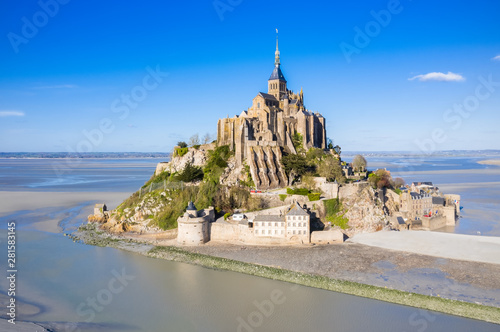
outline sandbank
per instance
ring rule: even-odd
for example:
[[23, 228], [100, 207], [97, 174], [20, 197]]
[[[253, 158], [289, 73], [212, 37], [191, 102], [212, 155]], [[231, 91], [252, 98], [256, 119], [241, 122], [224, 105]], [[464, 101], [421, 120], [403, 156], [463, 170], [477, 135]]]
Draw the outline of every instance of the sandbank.
[[496, 264], [500, 264], [500, 237], [479, 236], [425, 231], [404, 231], [402, 232], [387, 232], [365, 233], [355, 235], [350, 241], [355, 243], [382, 248], [408, 252], [437, 257], [478, 262]]
[[496, 159], [492, 160], [484, 160], [476, 162], [479, 164], [487, 165], [491, 165], [500, 166], [500, 161], [499, 159]]

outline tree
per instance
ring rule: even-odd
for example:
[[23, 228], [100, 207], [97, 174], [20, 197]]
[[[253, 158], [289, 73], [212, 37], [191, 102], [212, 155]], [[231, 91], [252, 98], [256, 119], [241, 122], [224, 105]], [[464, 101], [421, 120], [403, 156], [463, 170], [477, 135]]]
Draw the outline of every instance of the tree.
[[340, 163], [338, 159], [331, 155], [327, 155], [320, 163], [318, 168], [318, 172], [320, 176], [327, 178], [327, 180], [332, 181], [337, 180], [340, 184], [345, 183], [346, 180], [341, 168]]
[[178, 141], [180, 142], [177, 142], [177, 145], [181, 148], [186, 148], [188, 146], [186, 142], [182, 141]]
[[198, 134], [194, 134], [194, 135], [190, 137], [188, 144], [190, 146], [200, 145], [200, 142]]
[[327, 148], [331, 150], [334, 149], [333, 140], [331, 138], [327, 138]]
[[176, 176], [176, 180], [179, 181], [188, 182], [192, 182], [198, 180], [202, 180], [204, 176], [203, 170], [199, 167], [194, 166], [190, 163], [188, 163], [182, 171]]
[[292, 143], [297, 153], [302, 153], [304, 149], [303, 146], [303, 137], [300, 133], [296, 132], [295, 132], [292, 138]]
[[325, 154], [323, 150], [319, 148], [315, 148], [313, 147], [308, 150], [306, 154], [306, 157], [309, 162], [313, 162], [321, 160]]
[[405, 183], [404, 179], [403, 179], [399, 177], [395, 179], [394, 180], [393, 187], [396, 188], [400, 188], [404, 186], [405, 184]]
[[207, 144], [211, 142], [212, 139], [210, 134], [208, 133], [206, 133], [202, 140], [203, 144]]
[[360, 172], [365, 170], [367, 165], [367, 161], [366, 160], [363, 156], [358, 154], [358, 155], [355, 156], [352, 163], [354, 169]]
[[368, 180], [374, 189], [376, 188], [380, 189], [385, 188], [392, 188], [393, 181], [390, 172], [384, 169], [379, 169], [369, 175]]
[[338, 145], [337, 145], [333, 147], [333, 149], [338, 156], [340, 156], [341, 152], [341, 147]]
[[290, 154], [282, 157], [281, 162], [287, 175], [288, 175], [290, 184], [292, 183], [292, 181], [304, 174], [308, 170], [308, 165], [305, 157], [299, 154]]

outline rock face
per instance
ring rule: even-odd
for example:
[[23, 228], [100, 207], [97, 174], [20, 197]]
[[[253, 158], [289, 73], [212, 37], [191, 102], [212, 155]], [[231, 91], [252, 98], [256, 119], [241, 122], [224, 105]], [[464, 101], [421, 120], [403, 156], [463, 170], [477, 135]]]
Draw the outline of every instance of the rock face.
[[[389, 220], [389, 215], [394, 211], [389, 211], [387, 207], [387, 203], [393, 199], [390, 197], [385, 199], [369, 186], [357, 186], [355, 190], [347, 190], [343, 196], [342, 201], [343, 206], [347, 211], [344, 216], [349, 219], [349, 224], [350, 228], [345, 231], [348, 236], [351, 237], [358, 233], [375, 232], [384, 229], [390, 229], [387, 225]], [[383, 204], [386, 200], [386, 205]]]
[[202, 145], [197, 149], [193, 148], [189, 148], [187, 153], [181, 157], [177, 156], [172, 158], [171, 162], [162, 162], [158, 164], [154, 175], [159, 175], [164, 171], [168, 171], [172, 173], [182, 171], [189, 162], [194, 166], [204, 166], [207, 160], [208, 155], [208, 151], [215, 149], [215, 144], [211, 144], [206, 144]]
[[118, 211], [113, 212], [108, 220], [103, 224], [103, 228], [115, 233], [129, 232], [142, 233], [140, 234], [147, 233], [161, 232], [160, 228], [151, 225], [151, 217], [156, 215], [163, 210], [170, 199], [164, 191], [159, 194], [153, 195], [146, 195], [143, 200], [138, 203], [133, 209], [129, 208], [124, 209], [122, 213], [118, 213]]

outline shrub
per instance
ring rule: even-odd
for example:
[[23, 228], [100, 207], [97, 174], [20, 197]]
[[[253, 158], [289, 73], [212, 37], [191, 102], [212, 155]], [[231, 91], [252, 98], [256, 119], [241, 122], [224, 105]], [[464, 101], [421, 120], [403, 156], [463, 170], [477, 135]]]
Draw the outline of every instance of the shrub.
[[287, 194], [292, 195], [302, 195], [304, 196], [309, 194], [309, 190], [306, 188], [294, 188], [296, 189], [287, 188]]
[[174, 156], [177, 156], [181, 157], [185, 155], [188, 151], [188, 147], [183, 147], [185, 148], [176, 148], [174, 152]]
[[201, 145], [197, 144], [198, 145], [194, 145], [193, 148], [195, 148], [197, 151]]
[[348, 223], [348, 219], [344, 217], [345, 213], [341, 213], [343, 208], [338, 198], [334, 199], [324, 200], [323, 203], [325, 207], [326, 213], [326, 220], [331, 222], [332, 226], [338, 226], [343, 229], [349, 228]]
[[316, 201], [320, 199], [321, 194], [319, 193], [311, 193], [309, 194], [308, 195], [309, 201]]
[[227, 218], [232, 214], [228, 212], [229, 213], [225, 213], [224, 216], [224, 220], [225, 220], [229, 219]]
[[191, 182], [203, 179], [204, 175], [203, 170], [199, 167], [194, 166], [190, 163], [188, 163], [185, 167], [180, 173], [175, 176], [176, 181]]
[[176, 144], [181, 148], [186, 148], [188, 146], [186, 142], [182, 141], [180, 141]]
[[279, 194], [279, 199], [283, 202], [284, 202], [288, 195], [284, 194]]

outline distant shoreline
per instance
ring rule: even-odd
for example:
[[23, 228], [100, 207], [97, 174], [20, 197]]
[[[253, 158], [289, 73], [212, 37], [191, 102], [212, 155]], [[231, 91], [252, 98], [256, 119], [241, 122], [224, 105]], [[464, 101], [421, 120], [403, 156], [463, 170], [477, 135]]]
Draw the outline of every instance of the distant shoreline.
[[484, 160], [476, 162], [479, 164], [485, 165], [489, 165], [500, 166], [500, 159], [493, 159], [491, 160]]

